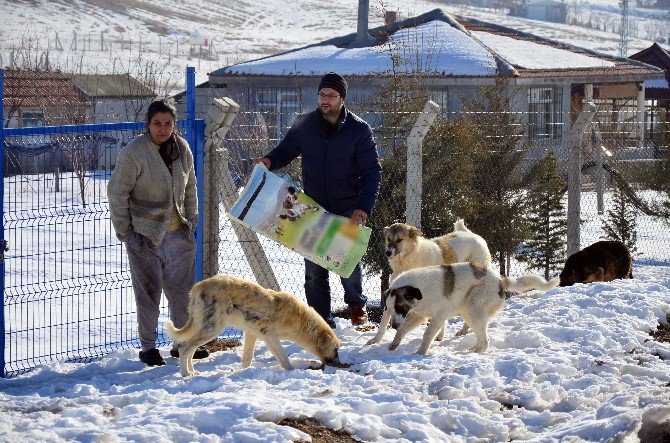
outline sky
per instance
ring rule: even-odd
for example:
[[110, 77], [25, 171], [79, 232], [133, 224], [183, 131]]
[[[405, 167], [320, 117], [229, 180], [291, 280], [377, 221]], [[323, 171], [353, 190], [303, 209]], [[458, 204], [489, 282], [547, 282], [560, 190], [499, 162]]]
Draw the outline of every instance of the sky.
[[251, 368], [240, 369], [240, 348], [214, 354], [194, 364], [200, 374], [184, 379], [179, 374], [177, 360], [168, 356], [168, 347], [160, 349], [168, 365], [148, 368], [138, 360], [136, 349], [117, 350], [92, 363], [49, 363], [11, 379], [0, 379], [0, 441], [103, 441], [279, 442], [310, 438], [293, 428], [274, 424], [284, 418], [309, 418], [333, 430], [344, 429], [362, 441], [556, 441], [566, 439], [633, 441], [639, 429], [653, 427], [655, 420], [670, 420], [670, 344], [655, 342], [649, 335], [670, 313], [670, 276], [666, 267], [637, 266], [634, 279], [553, 289], [543, 294], [513, 297], [490, 324], [491, 346], [486, 354], [471, 354], [465, 349], [474, 344], [474, 336], [452, 337], [461, 325], [460, 318], [448, 323], [445, 341], [433, 343], [428, 356], [415, 355], [424, 326], [417, 329], [393, 352], [386, 350], [394, 331], [390, 330], [379, 345], [363, 346], [375, 331], [361, 332], [352, 328], [347, 320], [339, 319], [336, 331], [341, 341], [340, 359], [352, 367], [315, 370], [316, 358], [290, 342], [283, 342], [295, 370], [284, 371], [260, 341]]

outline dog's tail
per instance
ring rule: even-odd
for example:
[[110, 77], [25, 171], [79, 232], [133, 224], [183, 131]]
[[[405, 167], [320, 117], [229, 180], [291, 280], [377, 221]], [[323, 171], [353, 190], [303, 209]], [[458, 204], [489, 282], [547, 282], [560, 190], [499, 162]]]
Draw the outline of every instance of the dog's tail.
[[164, 324], [165, 333], [176, 343], [183, 343], [190, 339], [200, 328], [193, 323], [194, 315], [194, 311], [199, 308], [195, 305], [194, 300], [200, 299], [200, 293], [202, 292], [202, 288], [200, 284], [196, 284], [191, 290], [189, 308], [189, 318], [182, 328], [176, 328], [173, 322], [168, 319]]
[[535, 289], [546, 291], [555, 287], [559, 284], [561, 278], [557, 277], [549, 281], [546, 280], [540, 276], [533, 274], [527, 274], [516, 278], [506, 277], [502, 277], [502, 285], [505, 290], [516, 292], [522, 292]]
[[462, 219], [458, 219], [454, 224], [454, 231], [471, 232], [465, 225], [464, 220]]
[[167, 334], [174, 342], [179, 343], [183, 343], [187, 341], [193, 335], [192, 326], [192, 321], [190, 317], [186, 324], [181, 328], [176, 328], [171, 320], [168, 319], [164, 324], [164, 329]]

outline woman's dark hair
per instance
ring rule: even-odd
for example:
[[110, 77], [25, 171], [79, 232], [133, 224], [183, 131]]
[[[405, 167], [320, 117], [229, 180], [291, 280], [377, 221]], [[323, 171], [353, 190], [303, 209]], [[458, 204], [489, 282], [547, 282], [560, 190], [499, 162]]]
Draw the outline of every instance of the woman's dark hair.
[[175, 121], [177, 120], [177, 110], [173, 103], [165, 99], [159, 99], [152, 102], [149, 106], [146, 115], [146, 121], [148, 125], [151, 121], [151, 120], [157, 113], [161, 113], [165, 112], [171, 114]]
[[[172, 162], [180, 158], [180, 146], [176, 139], [176, 134], [173, 128], [173, 134], [168, 140], [160, 145], [159, 153], [171, 173], [171, 168]], [[173, 103], [165, 99], [159, 99], [152, 102], [149, 106], [146, 115], [146, 124], [149, 126], [153, 117], [159, 113], [167, 113], [171, 114], [176, 124], [177, 118], [177, 110]]]

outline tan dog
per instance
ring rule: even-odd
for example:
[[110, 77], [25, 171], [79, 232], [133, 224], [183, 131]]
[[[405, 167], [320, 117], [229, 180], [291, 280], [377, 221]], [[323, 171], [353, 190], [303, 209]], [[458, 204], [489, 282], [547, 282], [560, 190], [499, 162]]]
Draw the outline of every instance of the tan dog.
[[[491, 256], [486, 241], [480, 236], [469, 230], [465, 225], [463, 219], [455, 221], [453, 232], [433, 239], [426, 239], [418, 228], [402, 223], [395, 223], [383, 229], [383, 235], [386, 247], [386, 254], [393, 272], [389, 279], [391, 285], [400, 273], [414, 268], [462, 262], [470, 262], [489, 268], [491, 264]], [[463, 327], [456, 335], [461, 336], [467, 334], [469, 328], [466, 322]], [[390, 321], [391, 314], [385, 310], [381, 322], [386, 322]], [[444, 333], [443, 328], [436, 338], [442, 341]], [[394, 316], [394, 327], [397, 327], [397, 320]], [[383, 298], [381, 307], [385, 306]]]
[[262, 339], [284, 369], [291, 370], [292, 366], [280, 342], [282, 339], [291, 341], [318, 357], [323, 364], [339, 364], [338, 350], [340, 343], [335, 333], [315, 310], [301, 302], [290, 294], [266, 289], [255, 283], [231, 276], [220, 275], [198, 282], [190, 292], [189, 319], [182, 329], [176, 329], [169, 319], [165, 324], [166, 333], [176, 342], [181, 343], [179, 363], [181, 376], [194, 375], [193, 356], [196, 348], [214, 339], [228, 326], [241, 329], [244, 334], [242, 369], [251, 365], [256, 339]]
[[[391, 352], [396, 349], [405, 335], [425, 321], [431, 319], [417, 353], [426, 354], [440, 327], [451, 317], [459, 315], [472, 327], [476, 337], [476, 344], [469, 350], [482, 353], [488, 349], [489, 343], [487, 330], [490, 319], [504, 306], [506, 298], [510, 296], [509, 291], [520, 292], [532, 289], [548, 290], [559, 285], [559, 278], [548, 281], [537, 275], [529, 274], [517, 278], [502, 277], [491, 269], [468, 263], [456, 263], [451, 265], [432, 266], [413, 269], [400, 274], [391, 285], [385, 300], [387, 310], [394, 312], [406, 318], [388, 348]], [[380, 323], [379, 331], [367, 344], [380, 343], [387, 326]]]

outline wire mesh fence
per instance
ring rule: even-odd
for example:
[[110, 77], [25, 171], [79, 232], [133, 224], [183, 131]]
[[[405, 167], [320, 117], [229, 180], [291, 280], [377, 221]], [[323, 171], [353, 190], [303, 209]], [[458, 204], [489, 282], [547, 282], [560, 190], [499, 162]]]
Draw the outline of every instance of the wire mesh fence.
[[[10, 249], [5, 255], [5, 285], [4, 302], [6, 375], [16, 374], [53, 359], [87, 359], [122, 346], [137, 346], [135, 307], [123, 246], [115, 237], [110, 224], [105, 190], [116, 151], [143, 129], [139, 124], [83, 125], [77, 130], [71, 128], [4, 131], [4, 230]], [[563, 122], [549, 121], [544, 110], [541, 117], [500, 110], [442, 114], [426, 129], [421, 158], [421, 193], [407, 193], [407, 140], [422, 112], [423, 101], [417, 106], [394, 109], [360, 106], [354, 110], [373, 125], [384, 171], [378, 205], [368, 221], [374, 232], [364, 262], [364, 291], [372, 305], [379, 303], [380, 293], [388, 282], [389, 271], [381, 229], [396, 221], [406, 222], [408, 204], [420, 203], [420, 227], [427, 238], [450, 233], [458, 217], [488, 242], [497, 270], [515, 276], [530, 269], [555, 275], [565, 260], [566, 176], [570, 159]], [[581, 153], [581, 247], [616, 234], [633, 249], [635, 265], [670, 266], [668, 211], [668, 118], [664, 110], [646, 109], [645, 134], [640, 133], [641, 124], [627, 111], [598, 110], [593, 122], [579, 137]], [[226, 148], [225, 158], [208, 151], [209, 161], [225, 161], [225, 166], [197, 172], [205, 187], [217, 189], [226, 173], [237, 188], [244, 185], [253, 167], [253, 160], [275, 147], [295, 117], [294, 109], [282, 117], [274, 110], [239, 112], [222, 144], [209, 145], [211, 149]], [[243, 251], [243, 241], [239, 238], [215, 192], [207, 195], [203, 203], [206, 219], [215, 224], [216, 235], [203, 237], [203, 266], [213, 271], [259, 281]], [[258, 239], [279, 287], [304, 300], [304, 259], [270, 239]], [[278, 173], [299, 186], [302, 180], [299, 160]], [[335, 311], [345, 307], [342, 287], [335, 277], [330, 279]], [[529, 139], [529, 124], [542, 126]], [[228, 337], [239, 337], [239, 331], [226, 330]], [[167, 343], [161, 334], [158, 345]]]
[[[426, 237], [432, 238], [452, 232], [454, 221], [462, 217], [468, 227], [487, 241], [493, 257], [495, 268], [508, 275], [517, 275], [530, 271], [551, 277], [557, 275], [566, 259], [567, 171], [571, 159], [568, 148], [569, 140], [563, 137], [565, 122], [549, 122], [545, 111], [519, 112], [469, 112], [459, 116], [441, 115], [432, 124], [423, 144], [422, 195], [407, 195], [407, 137], [422, 112], [409, 109], [392, 112], [368, 111], [360, 108], [359, 113], [373, 125], [383, 167], [382, 186], [377, 206], [369, 220], [373, 233], [365, 260], [364, 291], [372, 304], [377, 304], [382, 289], [386, 287], [390, 273], [381, 232], [384, 226], [407, 221], [407, 206], [414, 199], [420, 199], [421, 211], [420, 227]], [[664, 177], [668, 167], [668, 129], [662, 122], [665, 116], [654, 109], [646, 109], [647, 120], [644, 127], [637, 118], [637, 111], [600, 108], [593, 121], [578, 138], [582, 150], [580, 246], [584, 247], [600, 239], [620, 239], [632, 250], [636, 265], [670, 265], [668, 212], [661, 209], [669, 197]], [[276, 145], [288, 128], [278, 124], [292, 118], [279, 119], [272, 111], [245, 111], [238, 115], [225, 141], [229, 154], [229, 171], [236, 185], [243, 186], [253, 167], [253, 159], [264, 155]], [[304, 300], [304, 267], [300, 256], [262, 237], [261, 242], [270, 260], [271, 268], [281, 288]], [[255, 278], [246, 262], [229, 221], [221, 211], [219, 232], [221, 248], [218, 253], [219, 272]], [[334, 274], [330, 284], [335, 311], [345, 308], [342, 288]], [[299, 185], [301, 180], [300, 163], [299, 159], [278, 174]]]

